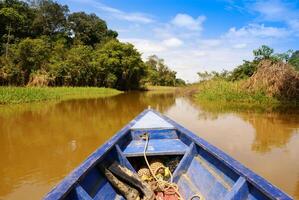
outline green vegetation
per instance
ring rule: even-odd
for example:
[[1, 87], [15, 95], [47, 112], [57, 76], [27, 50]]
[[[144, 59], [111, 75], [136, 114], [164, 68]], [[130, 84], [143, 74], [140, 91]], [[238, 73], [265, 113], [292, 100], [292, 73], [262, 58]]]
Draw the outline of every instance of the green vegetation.
[[146, 88], [147, 92], [148, 90], [150, 94], [162, 94], [173, 93], [177, 93], [182, 90], [182, 87], [165, 86], [159, 86], [147, 85]]
[[151, 65], [151, 57], [147, 63], [142, 61], [140, 53], [130, 43], [122, 43], [117, 39], [118, 33], [108, 28], [106, 22], [94, 14], [87, 14], [83, 12], [78, 12], [70, 13], [68, 7], [51, 0], [26, 1], [14, 0], [4, 0], [0, 2], [0, 27], [4, 27], [0, 29], [0, 85], [5, 86], [67, 86], [110, 87], [122, 90], [132, 90], [142, 88], [144, 84], [149, 83], [156, 85], [160, 85], [175, 86], [184, 84], [184, 81], [176, 78], [176, 72], [171, 70], [164, 64], [162, 60], [155, 57], [157, 61], [156, 65]]
[[299, 73], [295, 71], [299, 55], [298, 51], [294, 53], [290, 50], [284, 53], [278, 54], [274, 54], [274, 50], [267, 46], [264, 45], [253, 51], [255, 57], [253, 61], [244, 61], [243, 65], [237, 66], [233, 71], [211, 72], [198, 72], [200, 82], [195, 85], [197, 92], [195, 95], [196, 99], [202, 102], [212, 102], [240, 104], [246, 104], [250, 103], [252, 105], [256, 104], [263, 105], [274, 105], [282, 103], [297, 104], [299, 94], [298, 90], [299, 82]]
[[172, 91], [179, 89], [179, 88], [171, 86], [157, 86], [149, 85], [145, 87], [148, 89], [146, 90], [153, 91], [167, 91], [174, 90]]
[[40, 101], [51, 100], [62, 100], [71, 99], [88, 98], [92, 98], [105, 97], [115, 95], [121, 93], [120, 91], [113, 89], [107, 88], [85, 87], [0, 87], [0, 104], [6, 104], [23, 103]]
[[288, 61], [288, 63], [292, 65], [293, 67], [294, 65], [294, 67], [298, 72], [299, 70], [299, 50], [298, 50], [294, 52]]
[[146, 82], [152, 85], [169, 86], [182, 86], [186, 85], [185, 81], [181, 79], [176, 78], [176, 72], [171, 70], [165, 65], [164, 60], [159, 58], [155, 55], [153, 55], [149, 57], [146, 63], [148, 74]]
[[243, 88], [244, 81], [237, 81], [233, 82], [221, 79], [215, 79], [207, 81], [197, 84], [198, 93], [194, 96], [199, 100], [205, 102], [217, 101], [218, 102], [239, 103], [244, 104], [242, 103], [259, 104], [268, 104], [279, 103], [275, 98], [269, 97], [262, 91], [248, 91]]

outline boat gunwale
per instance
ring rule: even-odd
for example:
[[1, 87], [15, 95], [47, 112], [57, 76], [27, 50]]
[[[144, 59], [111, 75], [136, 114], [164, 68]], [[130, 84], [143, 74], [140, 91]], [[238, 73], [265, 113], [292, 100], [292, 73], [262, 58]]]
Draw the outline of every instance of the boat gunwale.
[[204, 150], [214, 156], [222, 162], [228, 167], [247, 180], [251, 184], [262, 192], [268, 197], [272, 199], [287, 200], [292, 200], [293, 198], [279, 188], [268, 181], [248, 168], [240, 162], [236, 160], [218, 148], [208, 142], [183, 126], [179, 124], [173, 120], [162, 114], [154, 110], [150, 110], [161, 117], [168, 122], [175, 126], [178, 131], [184, 134], [192, 141]]
[[147, 109], [142, 112], [136, 117], [127, 124], [115, 134], [106, 142], [89, 155], [87, 159], [86, 159], [77, 167], [55, 186], [52, 189], [44, 198], [44, 200], [62, 199], [64, 197], [70, 192], [73, 186], [77, 184], [78, 181], [84, 177], [88, 171], [90, 169], [96, 165], [98, 161], [105, 153], [113, 148], [119, 140], [121, 138], [126, 135], [132, 126], [150, 110], [148, 109]]
[[46, 200], [61, 199], [66, 196], [77, 183], [81, 179], [85, 176], [89, 169], [95, 166], [98, 162], [98, 160], [104, 156], [106, 152], [112, 149], [122, 137], [126, 135], [133, 125], [148, 112], [152, 111], [153, 112], [174, 126], [174, 129], [182, 133], [183, 134], [201, 148], [206, 151], [212, 155], [221, 162], [223, 162], [225, 165], [244, 178], [251, 184], [263, 193], [268, 197], [272, 199], [277, 199], [292, 200], [293, 198], [271, 183], [264, 178], [254, 172], [218, 148], [214, 146], [205, 140], [179, 124], [173, 120], [156, 111], [152, 109], [146, 109], [132, 120], [119, 131], [110, 139], [93, 152], [93, 153], [71, 172], [43, 198]]

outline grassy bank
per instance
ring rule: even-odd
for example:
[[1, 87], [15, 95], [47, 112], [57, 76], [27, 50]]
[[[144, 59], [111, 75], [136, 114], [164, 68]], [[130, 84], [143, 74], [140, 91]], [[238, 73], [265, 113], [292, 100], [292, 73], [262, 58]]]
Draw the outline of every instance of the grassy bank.
[[264, 105], [275, 104], [279, 104], [278, 100], [272, 97], [267, 96], [263, 91], [249, 91], [245, 89], [242, 86], [244, 82], [242, 81], [231, 82], [223, 80], [210, 80], [206, 81], [196, 84], [197, 90], [195, 94], [195, 98], [200, 101], [205, 102], [213, 102], [226, 103], [249, 104], [259, 104]]
[[145, 88], [145, 90], [150, 92], [152, 94], [167, 93], [173, 93], [178, 92], [181, 88], [181, 87], [165, 86], [159, 86], [147, 85]]
[[171, 91], [169, 90], [173, 91], [178, 89], [180, 87], [168, 86], [159, 86], [147, 85], [146, 88], [148, 91]]
[[120, 91], [113, 89], [107, 88], [85, 87], [0, 87], [0, 104], [11, 104], [22, 103], [42, 101], [49, 100], [61, 100], [72, 99], [89, 98], [93, 98], [110, 96], [115, 95], [121, 93]]

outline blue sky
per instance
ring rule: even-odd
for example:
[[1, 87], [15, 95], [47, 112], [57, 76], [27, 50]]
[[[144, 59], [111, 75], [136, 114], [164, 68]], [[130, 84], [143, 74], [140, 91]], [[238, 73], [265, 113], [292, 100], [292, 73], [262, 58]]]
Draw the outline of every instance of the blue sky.
[[89, 13], [95, 13], [107, 22], [109, 28], [118, 31], [120, 41], [133, 43], [145, 59], [150, 55], [155, 54], [164, 59], [166, 64], [172, 69], [178, 72], [177, 76], [191, 82], [196, 81], [197, 77], [196, 73], [200, 71], [210, 71], [214, 70], [219, 71], [223, 69], [232, 70], [236, 65], [241, 64], [244, 59], [252, 59], [252, 50], [264, 44], [268, 45], [274, 48], [276, 52], [282, 52], [291, 49], [299, 49], [299, 1], [268, 0], [262, 1], [246, 0], [242, 1], [224, 0], [145, 0], [59, 0], [58, 2], [68, 5], [71, 12], [82, 11]]

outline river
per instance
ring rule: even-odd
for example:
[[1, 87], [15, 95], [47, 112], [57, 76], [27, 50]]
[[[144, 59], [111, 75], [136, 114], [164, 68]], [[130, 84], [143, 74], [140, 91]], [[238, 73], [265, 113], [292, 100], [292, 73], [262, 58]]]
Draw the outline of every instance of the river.
[[142, 111], [149, 106], [163, 113], [189, 129], [227, 153], [295, 198], [299, 199], [299, 111], [295, 109], [283, 110], [243, 109], [237, 107], [195, 103], [192, 99], [173, 93], [145, 92], [132, 92], [106, 98], [62, 101], [58, 102], [37, 103], [17, 105], [0, 105], [0, 199], [12, 200], [17, 199], [40, 199], [100, 145], [109, 139], [116, 131], [120, 129]]

